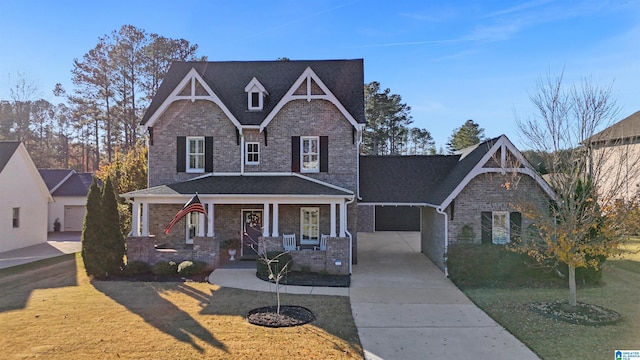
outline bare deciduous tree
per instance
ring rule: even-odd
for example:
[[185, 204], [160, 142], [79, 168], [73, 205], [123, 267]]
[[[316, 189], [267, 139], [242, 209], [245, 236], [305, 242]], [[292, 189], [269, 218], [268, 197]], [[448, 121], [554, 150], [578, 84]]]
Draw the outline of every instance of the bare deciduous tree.
[[551, 260], [567, 264], [569, 269], [569, 304], [574, 307], [577, 303], [575, 269], [583, 267], [598, 267], [604, 258], [616, 254], [625, 237], [625, 207], [620, 205], [621, 199], [630, 199], [625, 192], [631, 180], [640, 175], [640, 150], [623, 141], [623, 137], [606, 139], [596, 132], [617, 120], [619, 110], [611, 94], [611, 87], [596, 86], [586, 78], [578, 84], [566, 85], [563, 80], [564, 72], [557, 76], [540, 77], [530, 98], [536, 109], [535, 115], [525, 119], [517, 119], [517, 125], [526, 146], [542, 155], [544, 164], [549, 173], [548, 181], [555, 191], [557, 199], [547, 206], [542, 202], [531, 199], [520, 199], [518, 205], [523, 215], [528, 217], [535, 225], [536, 235], [520, 243], [518, 250], [529, 254], [540, 260]]

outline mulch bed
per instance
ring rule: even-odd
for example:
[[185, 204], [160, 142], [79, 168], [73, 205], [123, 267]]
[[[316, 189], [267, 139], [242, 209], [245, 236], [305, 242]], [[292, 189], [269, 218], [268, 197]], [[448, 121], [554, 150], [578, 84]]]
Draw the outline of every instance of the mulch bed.
[[552, 301], [548, 302], [540, 302], [530, 304], [530, 309], [536, 313], [544, 316], [574, 324], [596, 326], [614, 324], [622, 320], [620, 314], [615, 311], [601, 307], [596, 305], [578, 302], [576, 308], [571, 308], [566, 301]]
[[280, 308], [280, 312], [278, 315], [276, 306], [271, 306], [254, 309], [248, 312], [246, 317], [248, 322], [255, 325], [274, 328], [283, 327], [289, 327], [303, 325], [315, 320], [314, 314], [308, 309], [300, 306], [282, 305]]
[[189, 276], [182, 276], [178, 274], [174, 275], [156, 275], [152, 273], [139, 274], [135, 275], [129, 275], [111, 276], [107, 278], [102, 278], [98, 280], [113, 281], [145, 282], [199, 282], [203, 283], [207, 282], [207, 278], [211, 272], [209, 271], [207, 272]]
[[[291, 271], [282, 278], [279, 283], [283, 285], [310, 286], [333, 287], [350, 287], [350, 275], [337, 275], [303, 272]], [[266, 277], [261, 277], [257, 272], [256, 276], [265, 282], [270, 280]]]

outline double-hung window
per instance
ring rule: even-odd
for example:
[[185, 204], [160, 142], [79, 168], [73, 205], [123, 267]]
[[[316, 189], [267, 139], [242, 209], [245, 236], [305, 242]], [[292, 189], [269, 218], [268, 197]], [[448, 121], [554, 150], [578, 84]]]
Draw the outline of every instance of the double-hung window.
[[204, 172], [205, 166], [205, 144], [204, 137], [187, 137], [187, 147], [186, 151], [187, 161], [187, 167], [186, 171], [195, 173], [200, 172]]
[[301, 172], [319, 172], [320, 168], [319, 153], [319, 136], [304, 136], [300, 138], [301, 151], [300, 149], [301, 163]]
[[492, 243], [497, 244], [505, 244], [510, 241], [509, 232], [509, 213], [505, 211], [494, 211], [492, 214]]
[[301, 207], [301, 244], [319, 244], [319, 214], [320, 212], [318, 207]]
[[258, 165], [259, 163], [259, 143], [257, 142], [248, 142], [246, 143], [245, 164], [250, 165]]
[[18, 207], [14, 207], [12, 213], [12, 227], [15, 228], [19, 228], [20, 222], [20, 208]]

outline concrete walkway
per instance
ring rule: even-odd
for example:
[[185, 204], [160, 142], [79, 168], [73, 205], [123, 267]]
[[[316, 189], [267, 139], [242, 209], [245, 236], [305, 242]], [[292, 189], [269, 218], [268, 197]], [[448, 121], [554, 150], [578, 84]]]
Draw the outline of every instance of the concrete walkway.
[[48, 233], [48, 242], [0, 253], [0, 269], [2, 269], [27, 263], [81, 251], [81, 232], [59, 232], [57, 233]]
[[426, 256], [419, 252], [419, 233], [390, 232], [358, 233], [358, 264], [353, 267], [350, 296], [352, 310], [360, 339], [365, 352], [365, 359], [478, 359], [539, 359], [536, 355], [471, 302]]

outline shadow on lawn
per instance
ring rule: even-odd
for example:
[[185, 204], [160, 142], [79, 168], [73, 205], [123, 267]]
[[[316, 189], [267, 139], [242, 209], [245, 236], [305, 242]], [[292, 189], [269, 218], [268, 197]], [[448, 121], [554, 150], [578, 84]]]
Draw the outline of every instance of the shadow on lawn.
[[34, 290], [77, 286], [77, 267], [75, 254], [68, 254], [52, 259], [48, 259], [21, 265], [0, 271], [0, 312], [22, 309], [24, 309], [31, 295]]
[[[102, 281], [92, 280], [92, 284], [96, 289], [141, 317], [150, 325], [182, 342], [190, 344], [193, 348], [200, 352], [204, 352], [203, 348], [194, 342], [193, 337], [197, 338], [223, 351], [227, 351], [225, 345], [219, 341], [205, 328], [188, 313], [179, 308], [171, 302], [161, 297], [156, 284], [150, 283], [110, 281]], [[181, 283], [164, 283], [161, 290], [177, 290], [187, 294], [203, 303], [209, 302], [206, 295]]]

